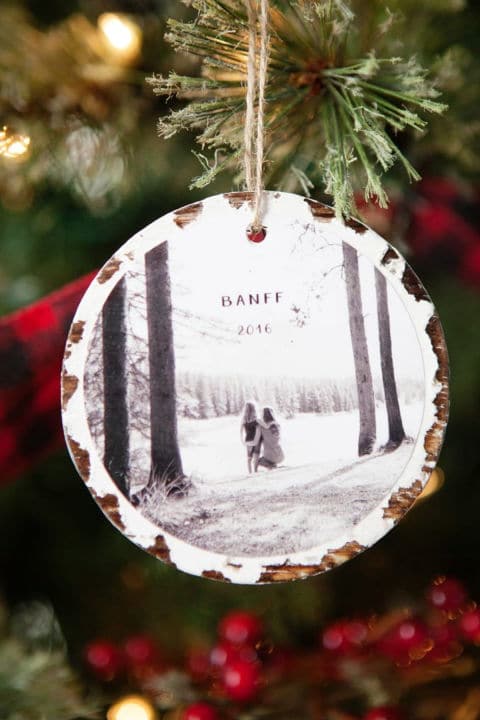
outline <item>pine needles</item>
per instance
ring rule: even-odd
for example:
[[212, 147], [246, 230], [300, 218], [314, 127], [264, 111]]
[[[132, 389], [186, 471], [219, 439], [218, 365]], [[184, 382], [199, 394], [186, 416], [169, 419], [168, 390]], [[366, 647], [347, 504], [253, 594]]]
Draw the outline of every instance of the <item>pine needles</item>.
[[[377, 57], [373, 48], [361, 57], [358, 22], [347, 0], [271, 0], [270, 28], [271, 48], [266, 100], [267, 159], [266, 172], [267, 185], [275, 188], [308, 192], [313, 182], [322, 185], [333, 198], [338, 216], [348, 217], [354, 210], [354, 186], [360, 177], [366, 200], [374, 199], [383, 207], [389, 202], [381, 179], [396, 162], [402, 164], [409, 178], [414, 181], [420, 176], [399, 148], [397, 134], [408, 129], [422, 133], [427, 125], [424, 113], [442, 113], [447, 107], [437, 100], [438, 93], [415, 58]], [[179, 76], [173, 72], [168, 78], [154, 77], [150, 81], [157, 95], [174, 96], [187, 102], [184, 106], [173, 110], [159, 121], [159, 134], [166, 139], [184, 128], [195, 131], [203, 153], [198, 154], [204, 172], [192, 182], [192, 187], [204, 187], [223, 170], [235, 170], [237, 183], [243, 181], [241, 162], [245, 105], [246, 66], [248, 49], [246, 12], [243, 0], [192, 0], [198, 16], [192, 23], [170, 20], [167, 38], [178, 50], [198, 56], [202, 62], [202, 77]], [[386, 11], [378, 29], [377, 46], [382, 33], [390, 32], [392, 16]], [[211, 160], [204, 154], [210, 150]]]

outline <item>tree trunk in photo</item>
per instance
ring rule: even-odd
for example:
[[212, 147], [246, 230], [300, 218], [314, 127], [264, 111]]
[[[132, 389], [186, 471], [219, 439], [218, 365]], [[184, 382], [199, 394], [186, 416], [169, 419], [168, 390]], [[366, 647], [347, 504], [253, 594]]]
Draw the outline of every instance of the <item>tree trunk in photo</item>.
[[386, 447], [392, 450], [397, 448], [406, 438], [401, 415], [394, 370], [388, 301], [387, 282], [385, 277], [379, 270], [375, 268], [375, 278], [380, 351], [382, 375], [389, 430], [389, 439]]
[[124, 277], [112, 291], [103, 307], [102, 314], [102, 336], [104, 403], [104, 466], [121, 491], [128, 497], [129, 447], [129, 434], [127, 396], [126, 343], [126, 283]]
[[372, 452], [376, 438], [376, 421], [374, 391], [363, 313], [357, 251], [347, 243], [343, 243], [344, 266], [348, 305], [349, 321], [355, 370], [360, 422], [358, 448], [359, 456], [367, 455]]
[[151, 438], [151, 469], [150, 484], [163, 483], [171, 493], [183, 493], [186, 489], [178, 443], [174, 349], [172, 319], [172, 310], [167, 243], [164, 242], [146, 254], [146, 292], [149, 356]]

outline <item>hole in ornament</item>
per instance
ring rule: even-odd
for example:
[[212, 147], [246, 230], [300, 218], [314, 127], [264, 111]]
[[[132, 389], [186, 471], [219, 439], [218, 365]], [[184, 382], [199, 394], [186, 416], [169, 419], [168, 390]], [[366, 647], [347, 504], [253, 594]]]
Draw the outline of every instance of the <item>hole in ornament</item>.
[[255, 243], [259, 243], [263, 242], [266, 236], [266, 229], [267, 228], [263, 227], [259, 229], [255, 229], [252, 227], [247, 228], [247, 236], [249, 241]]

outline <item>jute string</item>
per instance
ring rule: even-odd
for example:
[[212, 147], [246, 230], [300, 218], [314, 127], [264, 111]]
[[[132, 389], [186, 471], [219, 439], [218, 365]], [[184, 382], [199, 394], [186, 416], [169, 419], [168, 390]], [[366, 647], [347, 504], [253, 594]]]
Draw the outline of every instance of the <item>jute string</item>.
[[258, 233], [262, 228], [262, 206], [264, 186], [263, 175], [265, 144], [264, 114], [265, 108], [265, 91], [267, 79], [269, 47], [268, 28], [268, 0], [246, 0], [248, 24], [248, 42], [249, 42], [247, 68], [246, 110], [244, 140], [244, 161], [247, 190], [253, 193], [253, 219], [251, 225], [251, 230]]

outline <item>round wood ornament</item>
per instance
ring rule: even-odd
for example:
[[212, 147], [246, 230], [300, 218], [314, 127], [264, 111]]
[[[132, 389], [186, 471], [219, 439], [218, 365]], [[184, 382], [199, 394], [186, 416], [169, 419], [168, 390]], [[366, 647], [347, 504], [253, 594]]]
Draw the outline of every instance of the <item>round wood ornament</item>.
[[73, 461], [101, 509], [127, 537], [158, 558], [190, 573], [228, 582], [263, 583], [305, 578], [337, 566], [376, 542], [403, 516], [421, 492], [435, 466], [443, 439], [448, 413], [448, 358], [441, 326], [429, 296], [407, 262], [376, 233], [357, 221], [341, 222], [327, 205], [292, 194], [265, 193], [264, 240], [249, 243], [246, 233], [251, 217], [251, 194], [237, 193], [215, 196], [163, 216], [130, 239], [101, 269], [79, 305], [67, 342], [62, 376], [64, 429]]

